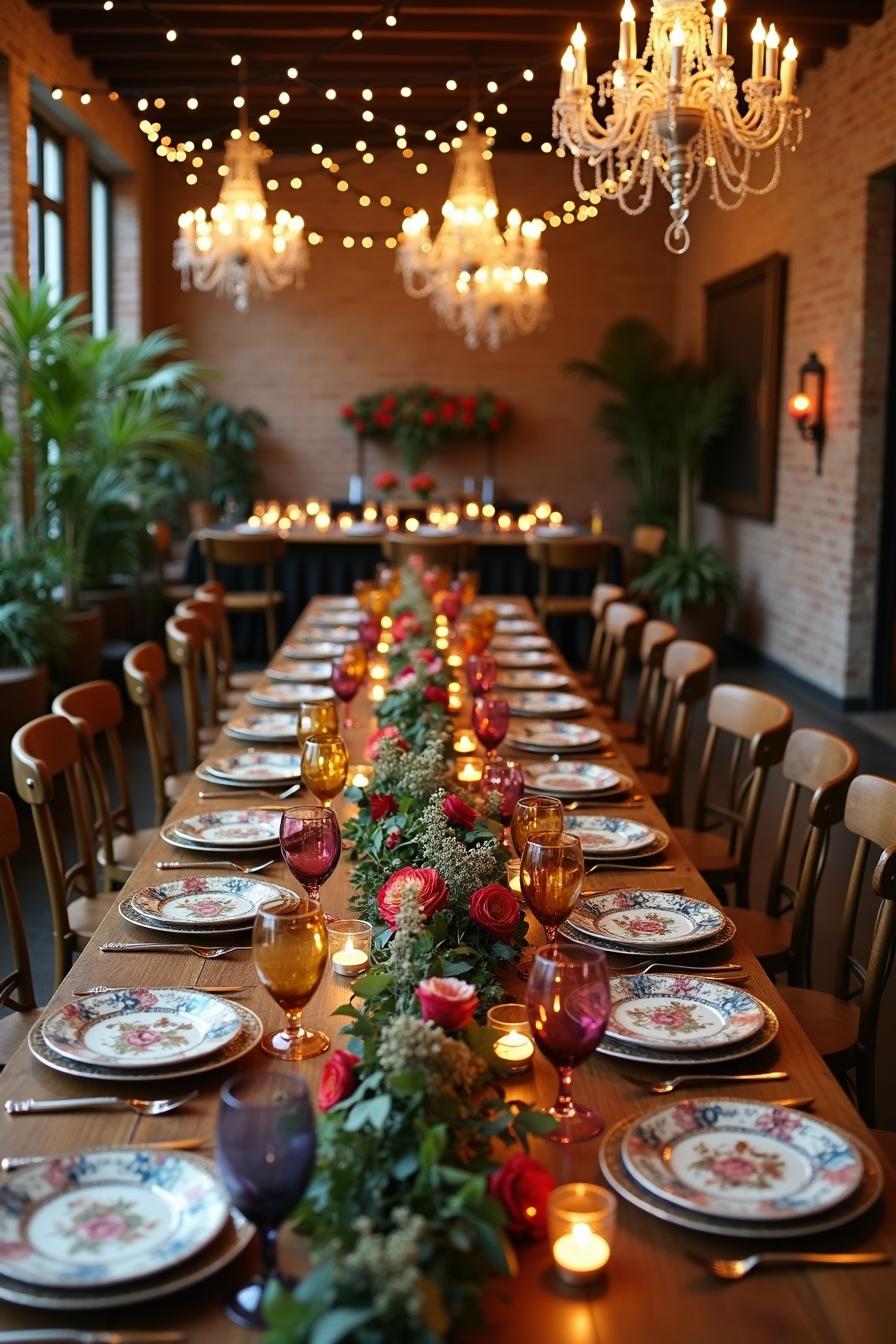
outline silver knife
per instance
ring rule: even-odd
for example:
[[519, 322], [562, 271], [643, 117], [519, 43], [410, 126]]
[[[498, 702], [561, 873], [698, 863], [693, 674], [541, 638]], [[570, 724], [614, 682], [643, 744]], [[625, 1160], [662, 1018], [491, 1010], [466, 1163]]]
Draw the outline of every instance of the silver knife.
[[183, 1344], [187, 1337], [183, 1332], [169, 1331], [83, 1331], [67, 1329], [52, 1328], [48, 1329], [29, 1329], [0, 1332], [0, 1344]]

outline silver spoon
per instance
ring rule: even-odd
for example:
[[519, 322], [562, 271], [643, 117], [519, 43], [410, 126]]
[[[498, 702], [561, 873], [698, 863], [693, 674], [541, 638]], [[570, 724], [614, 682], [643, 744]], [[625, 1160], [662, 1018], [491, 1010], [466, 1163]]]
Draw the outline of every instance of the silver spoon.
[[86, 1109], [131, 1109], [141, 1115], [156, 1116], [168, 1113], [177, 1109], [194, 1099], [199, 1093], [195, 1090], [178, 1098], [151, 1100], [104, 1097], [62, 1098], [39, 1100], [31, 1098], [19, 1101], [10, 1099], [5, 1102], [6, 1114], [14, 1115], [55, 1112]]
[[742, 1259], [713, 1259], [706, 1261], [701, 1259], [700, 1263], [705, 1264], [718, 1279], [737, 1280], [741, 1279], [758, 1267], [773, 1268], [784, 1268], [801, 1265], [839, 1266], [839, 1267], [891, 1264], [891, 1255], [882, 1252], [827, 1253], [809, 1252], [769, 1252], [749, 1256]]
[[[213, 1144], [215, 1139], [197, 1137], [135, 1144], [134, 1147], [156, 1151], [193, 1151]], [[52, 1155], [44, 1155], [8, 1157], [0, 1158], [0, 1171], [11, 1172], [24, 1167], [65, 1159], [71, 1154], [62, 1154], [55, 1158]]]

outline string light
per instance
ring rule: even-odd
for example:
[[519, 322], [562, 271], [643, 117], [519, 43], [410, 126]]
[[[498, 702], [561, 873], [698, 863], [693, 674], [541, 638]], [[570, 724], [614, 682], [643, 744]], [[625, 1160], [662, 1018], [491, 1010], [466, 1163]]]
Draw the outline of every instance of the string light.
[[166, 33], [166, 38], [169, 42], [173, 42], [177, 40], [178, 35], [176, 29], [170, 28]]
[[187, 107], [191, 110], [195, 110], [198, 106], [198, 99], [195, 97], [191, 97], [187, 99]]
[[62, 99], [63, 95], [63, 91], [60, 87], [55, 87], [52, 91], [51, 96], [54, 100], [58, 100]]

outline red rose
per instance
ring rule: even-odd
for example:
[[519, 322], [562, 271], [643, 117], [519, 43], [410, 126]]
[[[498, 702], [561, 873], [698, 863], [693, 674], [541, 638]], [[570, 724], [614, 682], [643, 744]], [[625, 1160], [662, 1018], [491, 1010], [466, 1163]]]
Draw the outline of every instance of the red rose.
[[439, 604], [439, 612], [446, 617], [448, 621], [455, 621], [460, 612], [462, 601], [460, 593], [450, 592], [444, 593]]
[[488, 1181], [489, 1192], [502, 1206], [507, 1217], [507, 1232], [539, 1238], [547, 1234], [547, 1205], [548, 1197], [555, 1184], [553, 1176], [543, 1165], [523, 1152], [507, 1159], [501, 1168], [490, 1175]]
[[398, 398], [390, 393], [382, 398], [381, 405], [382, 409], [386, 411], [392, 411], [398, 406]]
[[461, 416], [461, 423], [463, 427], [469, 429], [474, 425], [474, 414], [470, 411], [464, 411]]
[[462, 1030], [472, 1019], [478, 1005], [478, 998], [475, 987], [460, 979], [452, 977], [432, 977], [419, 983], [415, 991], [421, 1006], [421, 1015], [425, 1021], [431, 1021], [448, 1031]]
[[354, 422], [354, 427], [356, 431], [360, 432], [364, 432], [366, 425], [365, 420], [358, 418]]
[[430, 683], [424, 688], [424, 697], [427, 701], [447, 704], [449, 697], [447, 690]]
[[392, 794], [371, 793], [368, 798], [372, 821], [377, 821], [395, 814], [399, 811], [398, 802]]
[[448, 794], [444, 799], [442, 804], [443, 812], [451, 823], [466, 831], [470, 831], [476, 823], [477, 815], [473, 807], [464, 802], [461, 798], [454, 794]]
[[421, 419], [422, 424], [428, 427], [432, 427], [436, 421], [435, 413], [432, 410], [428, 409], [422, 412]]
[[395, 928], [397, 918], [404, 896], [409, 893], [416, 897], [421, 913], [427, 919], [447, 904], [448, 892], [445, 881], [435, 869], [406, 867], [394, 872], [377, 894], [377, 903], [380, 915], [391, 928]]
[[374, 487], [378, 490], [383, 491], [395, 488], [398, 484], [398, 477], [392, 472], [387, 470], [378, 474], [374, 479]]
[[501, 417], [497, 416], [492, 416], [488, 422], [488, 428], [491, 432], [496, 433], [502, 429], [503, 425], [503, 421]]
[[350, 420], [355, 417], [355, 410], [353, 404], [347, 404], [342, 406], [340, 413], [343, 419]]
[[401, 737], [396, 726], [391, 724], [377, 730], [369, 739], [365, 747], [365, 757], [371, 761], [376, 761], [379, 751], [380, 745], [384, 739], [394, 739], [397, 746], [404, 751], [409, 750], [409, 743]]
[[456, 405], [453, 402], [447, 401], [442, 404], [441, 411], [441, 416], [444, 421], [450, 422], [456, 417], [457, 411]]
[[502, 400], [495, 401], [495, 413], [502, 416], [508, 411], [508, 406], [506, 402]]
[[336, 1049], [329, 1056], [324, 1065], [319, 1085], [318, 1098], [318, 1107], [320, 1111], [326, 1111], [352, 1094], [357, 1086], [356, 1070], [360, 1060], [359, 1056], [347, 1050]]
[[388, 833], [385, 843], [387, 849], [390, 850], [394, 849], [401, 839], [401, 831], [395, 827]]
[[408, 482], [410, 489], [418, 493], [427, 493], [432, 491], [436, 485], [436, 479], [428, 473], [424, 472], [420, 472], [411, 477]]
[[471, 895], [469, 909], [470, 917], [484, 928], [496, 938], [504, 940], [512, 936], [520, 920], [520, 907], [515, 897], [507, 888], [494, 882], [478, 890]]
[[477, 405], [477, 397], [468, 394], [459, 398], [459, 404], [463, 412], [470, 413], [475, 412]]

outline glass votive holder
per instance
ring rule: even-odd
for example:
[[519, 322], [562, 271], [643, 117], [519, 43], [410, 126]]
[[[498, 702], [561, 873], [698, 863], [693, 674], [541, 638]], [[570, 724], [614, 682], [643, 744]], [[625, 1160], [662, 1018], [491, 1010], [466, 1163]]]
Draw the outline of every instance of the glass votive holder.
[[507, 861], [506, 868], [506, 874], [509, 887], [518, 900], [522, 901], [520, 873], [520, 859], [512, 859]]
[[465, 756], [458, 760], [456, 776], [458, 783], [470, 786], [477, 786], [481, 783], [485, 763], [482, 757], [474, 756]]
[[461, 668], [464, 663], [464, 658], [462, 654], [458, 652], [450, 652], [445, 660], [448, 667], [455, 668]]
[[328, 925], [329, 945], [334, 973], [351, 978], [369, 970], [372, 933], [372, 925], [365, 920], [346, 919], [334, 921]]
[[576, 1287], [585, 1287], [599, 1282], [604, 1276], [610, 1259], [617, 1221], [617, 1201], [613, 1193], [597, 1185], [582, 1183], [572, 1183], [554, 1188], [548, 1198], [548, 1227], [555, 1273], [564, 1283]]
[[359, 764], [357, 765], [350, 765], [348, 779], [349, 785], [366, 790], [370, 782], [373, 773], [371, 765]]
[[532, 1065], [535, 1048], [526, 1005], [519, 1003], [505, 1003], [489, 1008], [487, 1015], [488, 1026], [501, 1033], [493, 1045], [494, 1054], [502, 1066], [503, 1071], [515, 1074], [527, 1071]]
[[463, 707], [463, 696], [459, 693], [449, 693], [446, 707], [448, 713], [453, 716], [459, 714]]
[[368, 697], [371, 703], [379, 703], [384, 700], [386, 692], [385, 685], [381, 682], [375, 682], [369, 688]]
[[459, 756], [467, 756], [475, 754], [478, 747], [478, 742], [472, 730], [465, 728], [454, 729], [453, 738], [453, 750]]

